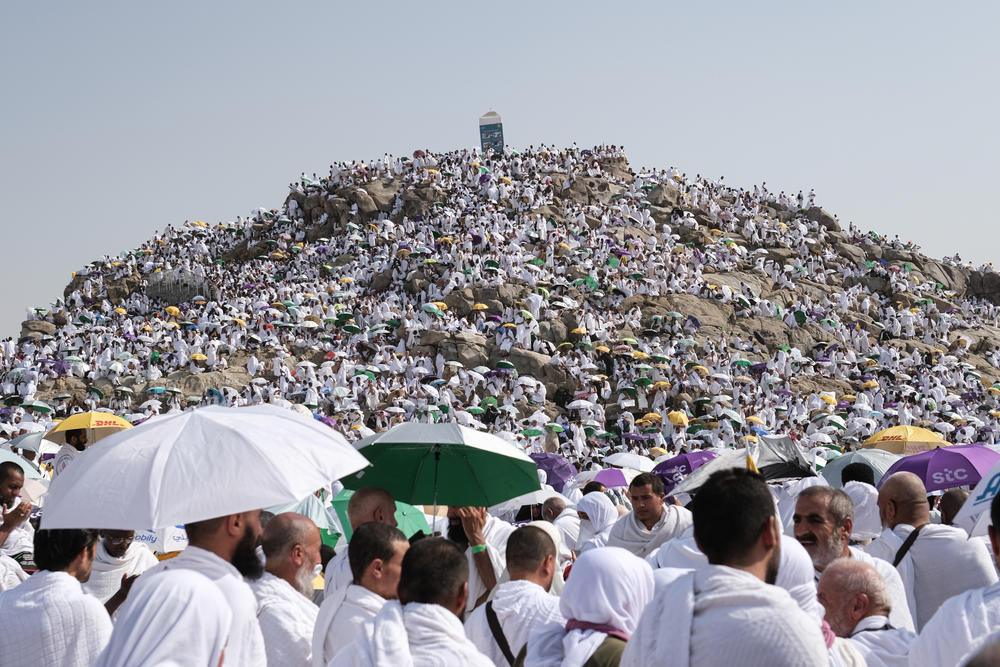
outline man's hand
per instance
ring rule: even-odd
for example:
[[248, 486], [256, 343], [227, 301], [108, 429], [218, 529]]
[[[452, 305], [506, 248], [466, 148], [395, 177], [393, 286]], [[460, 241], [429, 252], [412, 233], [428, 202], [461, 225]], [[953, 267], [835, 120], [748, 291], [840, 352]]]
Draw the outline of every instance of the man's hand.
[[483, 532], [487, 519], [487, 512], [485, 507], [459, 507], [457, 512], [470, 546], [474, 546], [486, 544]]
[[137, 574], [130, 576], [124, 575], [122, 576], [119, 590], [109, 598], [105, 604], [106, 611], [110, 615], [114, 614], [119, 607], [124, 603], [134, 582], [140, 576]]
[[8, 531], [15, 529], [25, 521], [30, 515], [33, 505], [28, 500], [23, 500], [19, 505], [3, 516], [2, 528]]

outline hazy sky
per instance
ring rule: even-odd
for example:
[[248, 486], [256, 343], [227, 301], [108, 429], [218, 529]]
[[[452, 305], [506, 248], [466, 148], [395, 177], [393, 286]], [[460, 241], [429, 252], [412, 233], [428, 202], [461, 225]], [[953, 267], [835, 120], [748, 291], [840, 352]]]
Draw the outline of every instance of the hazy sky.
[[323, 173], [331, 161], [411, 153], [415, 148], [450, 149], [478, 144], [477, 116], [491, 108], [501, 112], [508, 145], [624, 143], [634, 166], [677, 167], [748, 186], [765, 180], [773, 190], [817, 189], [819, 202], [846, 221], [918, 242], [934, 257], [956, 252], [971, 260], [1000, 259], [1000, 247], [993, 242], [1000, 107], [998, 3], [851, 2], [825, 3], [566, 2], [442, 3], [180, 1], [164, 2], [0, 2], [0, 195], [5, 243], [0, 270], [6, 296], [0, 303], [0, 336], [16, 335], [26, 307], [49, 304], [61, 294], [73, 271], [103, 254], [130, 249], [169, 223], [230, 220], [259, 206], [278, 207], [300, 171]]

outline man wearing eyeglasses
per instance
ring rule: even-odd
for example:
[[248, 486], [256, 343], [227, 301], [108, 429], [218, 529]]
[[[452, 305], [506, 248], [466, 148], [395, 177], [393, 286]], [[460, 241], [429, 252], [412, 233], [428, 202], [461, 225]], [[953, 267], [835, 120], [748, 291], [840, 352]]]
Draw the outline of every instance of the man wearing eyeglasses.
[[103, 530], [99, 532], [100, 539], [96, 548], [95, 557], [89, 580], [83, 584], [84, 591], [97, 598], [105, 604], [109, 614], [113, 614], [124, 601], [135, 578], [158, 562], [152, 552], [142, 544], [134, 541], [134, 531], [120, 530]]

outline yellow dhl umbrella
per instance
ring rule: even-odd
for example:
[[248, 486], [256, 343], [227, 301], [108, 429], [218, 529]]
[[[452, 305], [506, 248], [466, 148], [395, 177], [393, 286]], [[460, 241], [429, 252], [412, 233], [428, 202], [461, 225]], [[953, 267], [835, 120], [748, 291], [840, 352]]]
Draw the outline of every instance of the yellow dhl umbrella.
[[481, 303], [477, 303], [472, 306], [472, 310], [475, 311], [483, 311], [488, 310], [488, 308], [486, 304]]
[[1000, 395], [1000, 390], [999, 388], [990, 386], [987, 390], [991, 395]]
[[200, 353], [197, 353], [190, 355], [190, 359], [194, 361], [203, 361], [207, 360], [207, 359], [206, 355]]
[[60, 444], [66, 444], [66, 432], [81, 429], [87, 429], [87, 439], [89, 444], [121, 430], [133, 427], [128, 421], [111, 413], [93, 411], [72, 415], [62, 421], [46, 434], [45, 439]]
[[118, 307], [114, 309], [114, 312], [121, 315], [125, 315], [128, 313], [127, 312], [124, 308]]
[[500, 180], [509, 184], [513, 183], [509, 177], [500, 177], [499, 181]]
[[863, 443], [863, 448], [877, 448], [897, 454], [909, 455], [932, 449], [951, 445], [937, 433], [924, 428], [913, 426], [897, 426], [886, 429], [875, 434]]
[[689, 423], [689, 418], [685, 413], [678, 411], [673, 411], [667, 414], [667, 419], [675, 426], [687, 427]]
[[180, 309], [175, 306], [169, 306], [164, 309], [166, 313], [172, 316], [180, 316]]
[[633, 350], [631, 353], [634, 359], [644, 359], [649, 357], [650, 355], [644, 352], [637, 350]]

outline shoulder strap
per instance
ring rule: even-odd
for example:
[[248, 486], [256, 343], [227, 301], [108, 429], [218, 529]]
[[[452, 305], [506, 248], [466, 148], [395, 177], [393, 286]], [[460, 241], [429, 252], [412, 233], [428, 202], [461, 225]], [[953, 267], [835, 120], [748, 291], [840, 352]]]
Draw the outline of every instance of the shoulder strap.
[[494, 639], [507, 661], [509, 665], [513, 665], [515, 661], [515, 657], [504, 634], [498, 618], [493, 609], [492, 601], [486, 603], [485, 608], [485, 612], [489, 627]]
[[897, 567], [909, 550], [923, 527], [922, 525], [912, 531], [896, 553], [892, 565]]

